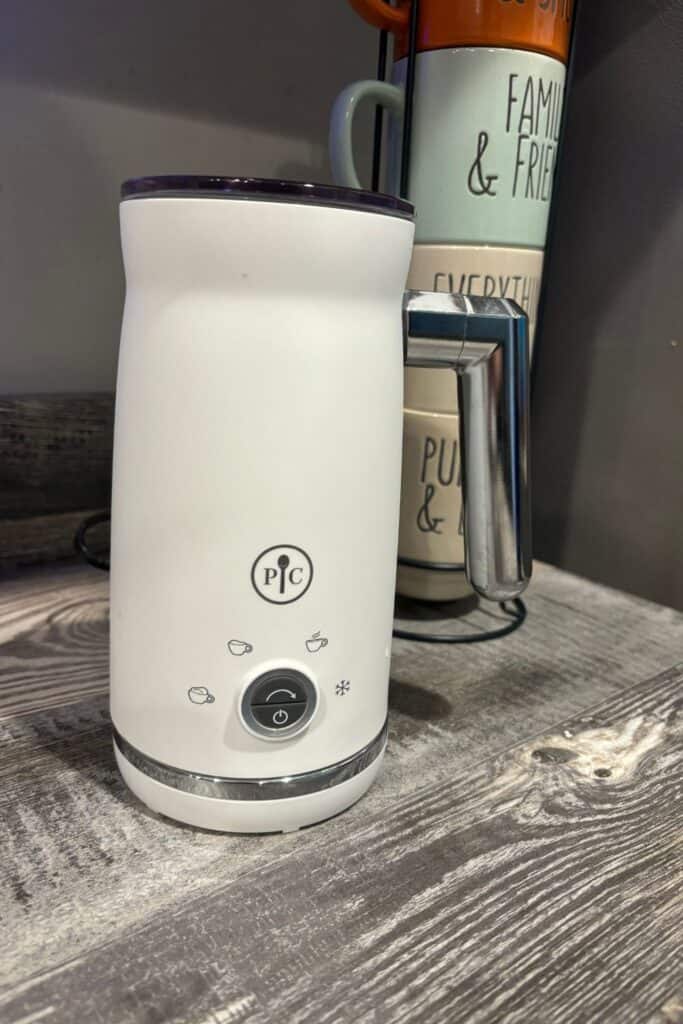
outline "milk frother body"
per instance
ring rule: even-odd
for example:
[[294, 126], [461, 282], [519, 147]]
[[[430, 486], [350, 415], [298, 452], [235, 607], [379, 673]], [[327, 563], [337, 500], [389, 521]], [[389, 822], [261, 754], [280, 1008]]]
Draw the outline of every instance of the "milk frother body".
[[111, 702], [116, 758], [127, 785], [153, 810], [199, 827], [244, 832], [291, 830], [341, 812], [363, 794], [379, 771], [385, 744], [400, 487], [403, 365], [450, 366], [459, 371], [469, 578], [482, 595], [501, 600], [521, 593], [530, 574], [526, 466], [527, 396], [526, 318], [512, 303], [403, 291], [413, 239], [412, 207], [400, 200], [346, 189], [247, 179], [165, 177], [128, 182], [123, 189], [121, 224], [127, 286], [117, 387], [111, 546]]

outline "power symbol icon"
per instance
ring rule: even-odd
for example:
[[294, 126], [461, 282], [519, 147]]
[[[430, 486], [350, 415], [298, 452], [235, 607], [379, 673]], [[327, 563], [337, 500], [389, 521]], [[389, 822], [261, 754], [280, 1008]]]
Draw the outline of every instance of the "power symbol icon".
[[283, 726], [289, 721], [289, 717], [288, 712], [281, 708], [274, 712], [272, 717], [273, 723], [277, 726]]

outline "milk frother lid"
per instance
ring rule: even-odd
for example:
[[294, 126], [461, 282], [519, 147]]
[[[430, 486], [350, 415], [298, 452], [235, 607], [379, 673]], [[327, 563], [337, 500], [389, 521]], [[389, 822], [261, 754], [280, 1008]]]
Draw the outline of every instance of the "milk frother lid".
[[321, 206], [344, 208], [396, 216], [411, 220], [415, 212], [412, 204], [403, 199], [385, 194], [330, 185], [262, 178], [183, 175], [164, 175], [131, 179], [124, 182], [121, 188], [121, 200], [160, 197], [200, 197], [250, 199], [265, 201], [299, 203]]

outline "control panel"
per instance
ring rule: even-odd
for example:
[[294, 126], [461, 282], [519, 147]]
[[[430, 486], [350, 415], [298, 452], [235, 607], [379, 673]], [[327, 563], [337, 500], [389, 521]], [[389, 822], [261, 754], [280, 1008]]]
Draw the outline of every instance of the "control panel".
[[244, 693], [241, 703], [241, 715], [246, 728], [254, 734], [267, 739], [284, 739], [292, 737], [304, 729], [312, 719], [317, 705], [317, 691], [312, 681], [301, 672], [290, 668], [269, 670], [252, 681]]

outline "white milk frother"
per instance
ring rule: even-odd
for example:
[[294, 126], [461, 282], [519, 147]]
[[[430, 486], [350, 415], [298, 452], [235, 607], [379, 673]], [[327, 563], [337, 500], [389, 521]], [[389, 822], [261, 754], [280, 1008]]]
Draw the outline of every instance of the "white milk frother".
[[527, 466], [528, 381], [526, 317], [510, 301], [404, 290], [413, 239], [412, 206], [392, 197], [326, 186], [238, 178], [162, 177], [128, 181], [122, 189], [121, 226], [127, 285], [117, 386], [111, 545], [111, 705], [117, 763], [130, 789], [153, 810], [203, 828], [243, 832], [291, 830], [327, 818], [358, 800], [378, 773], [385, 747], [401, 471], [403, 364], [458, 371], [468, 578], [479, 594], [497, 601], [521, 594], [531, 574]]

